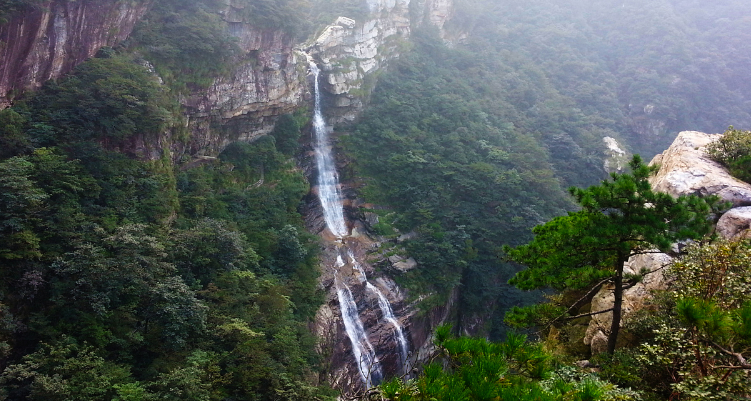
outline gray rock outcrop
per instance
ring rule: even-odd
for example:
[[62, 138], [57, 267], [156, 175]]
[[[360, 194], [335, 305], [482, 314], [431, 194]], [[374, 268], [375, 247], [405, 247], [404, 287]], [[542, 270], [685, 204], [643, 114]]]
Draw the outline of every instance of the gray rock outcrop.
[[656, 156], [649, 164], [657, 164], [661, 166], [657, 174], [650, 181], [655, 190], [675, 196], [695, 194], [701, 196], [718, 195], [721, 199], [732, 203], [734, 207], [751, 205], [751, 185], [732, 177], [726, 169], [710, 158], [705, 152], [705, 147], [721, 136], [691, 131], [686, 131], [680, 133], [671, 146], [663, 153]]
[[734, 208], [722, 215], [717, 224], [716, 229], [718, 235], [726, 239], [751, 238], [751, 211], [751, 207], [741, 207], [737, 208]]

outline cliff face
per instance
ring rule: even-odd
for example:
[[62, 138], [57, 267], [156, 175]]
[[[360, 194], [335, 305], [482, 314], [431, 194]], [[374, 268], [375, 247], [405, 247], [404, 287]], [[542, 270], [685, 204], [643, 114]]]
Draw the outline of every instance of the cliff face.
[[[453, 0], [367, 0], [370, 14], [359, 22], [342, 16], [310, 44], [301, 45], [282, 30], [260, 28], [240, 18], [242, 6], [231, 0], [225, 0], [226, 4], [221, 13], [230, 34], [236, 38], [242, 54], [232, 74], [217, 79], [208, 89], [194, 93], [181, 99], [191, 135], [186, 143], [173, 143], [171, 151], [175, 161], [184, 156], [214, 156], [234, 141], [251, 141], [271, 131], [278, 116], [294, 111], [309, 101], [308, 56], [312, 56], [321, 63], [330, 123], [352, 121], [362, 109], [364, 101], [374, 87], [377, 72], [383, 69], [387, 62], [400, 54], [402, 44], [416, 26], [427, 23], [442, 27], [453, 14]], [[18, 15], [0, 27], [0, 108], [7, 107], [16, 95], [37, 88], [46, 81], [60, 77], [97, 52], [101, 47], [114, 45], [126, 39], [150, 7], [151, 0], [129, 2], [110, 0], [52, 0]], [[161, 143], [166, 144], [172, 142], [164, 138]], [[302, 52], [304, 46], [310, 55]]]
[[271, 131], [278, 116], [292, 111], [309, 101], [310, 82], [306, 79], [309, 71], [309, 59], [314, 59], [322, 69], [322, 85], [327, 98], [326, 117], [330, 124], [354, 120], [374, 86], [378, 72], [383, 70], [389, 60], [399, 56], [403, 45], [413, 29], [424, 24], [431, 24], [441, 29], [454, 14], [453, 0], [367, 0], [369, 16], [357, 21], [343, 16], [327, 27], [309, 44], [296, 44], [290, 36], [279, 30], [261, 29], [243, 20], [239, 15], [240, 7], [231, 0], [227, 0], [226, 8], [221, 14], [228, 25], [229, 33], [236, 38], [244, 55], [231, 75], [216, 80], [212, 86], [183, 100], [192, 134], [191, 142], [186, 150], [191, 155], [216, 154], [233, 141], [251, 141]]
[[331, 95], [327, 115], [331, 123], [349, 122], [354, 120], [363, 107], [363, 102], [374, 88], [377, 73], [383, 69], [391, 59], [399, 56], [402, 46], [414, 28], [426, 23], [431, 24], [441, 29], [453, 14], [453, 0], [368, 0], [371, 18], [364, 21], [357, 21], [341, 16], [334, 24], [327, 27], [307, 50], [320, 63], [324, 74], [324, 90]]
[[339, 18], [310, 43], [301, 45], [295, 43], [290, 36], [279, 30], [260, 29], [238, 17], [237, 8], [230, 0], [222, 14], [232, 36], [236, 37], [244, 55], [233, 72], [228, 77], [220, 78], [207, 90], [193, 95], [183, 100], [192, 136], [186, 147], [172, 150], [176, 158], [186, 153], [192, 156], [215, 155], [233, 141], [251, 141], [270, 132], [279, 116], [293, 111], [310, 100], [308, 80], [309, 58], [314, 59], [322, 68], [322, 84], [326, 99], [326, 118], [330, 124], [353, 121], [361, 111], [368, 96], [374, 87], [378, 72], [383, 70], [389, 60], [399, 56], [403, 45], [413, 29], [421, 24], [429, 23], [441, 28], [453, 16], [453, 0], [368, 0], [369, 16], [358, 21], [345, 17]]
[[15, 95], [25, 91], [37, 88], [47, 80], [57, 78], [73, 69], [77, 65], [95, 54], [101, 47], [113, 45], [127, 38], [135, 25], [148, 9], [151, 1], [137, 2], [82, 0], [76, 1], [54, 0], [45, 2], [28, 12], [20, 13], [0, 27], [0, 101], [0, 108], [6, 108]]
[[191, 137], [186, 149], [174, 154], [186, 153], [193, 155], [216, 155], [232, 141], [252, 141], [272, 130], [278, 116], [292, 112], [303, 104], [307, 88], [305, 60], [304, 55], [293, 50], [294, 44], [291, 38], [282, 31], [262, 30], [243, 22], [229, 19], [228, 24], [232, 35], [236, 37], [245, 57], [230, 76], [217, 79], [206, 91], [189, 96], [182, 101], [189, 123]]

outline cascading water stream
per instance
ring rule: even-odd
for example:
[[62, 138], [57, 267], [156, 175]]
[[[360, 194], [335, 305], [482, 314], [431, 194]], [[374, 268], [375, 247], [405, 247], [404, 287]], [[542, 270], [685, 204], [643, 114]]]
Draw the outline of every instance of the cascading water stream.
[[[343, 318], [345, 330], [352, 343], [352, 350], [362, 381], [368, 388], [382, 380], [382, 374], [380, 364], [373, 347], [369, 341], [367, 335], [360, 319], [358, 309], [351, 291], [347, 285], [339, 280], [337, 275], [335, 275], [335, 286], [337, 291], [337, 295]], [[337, 268], [345, 265], [340, 255], [337, 259]]]
[[342, 238], [348, 235], [341, 203], [341, 196], [336, 168], [331, 152], [328, 135], [328, 129], [322, 114], [319, 81], [320, 70], [314, 62], [310, 60], [310, 69], [314, 76], [314, 93], [315, 97], [314, 106], [313, 126], [316, 139], [315, 153], [318, 170], [318, 184], [319, 196], [322, 206], [326, 223], [332, 234], [338, 238]]
[[399, 344], [401, 356], [400, 362], [403, 368], [407, 366], [406, 365], [408, 354], [408, 344], [401, 326], [393, 313], [393, 310], [390, 303], [383, 293], [375, 286], [370, 283], [360, 265], [355, 258], [351, 250], [348, 250], [348, 256], [351, 261], [354, 269], [361, 273], [367, 289], [376, 294], [381, 311], [384, 319], [394, 327], [396, 342]]
[[[320, 68], [310, 59], [310, 69], [314, 77], [314, 94], [315, 98], [313, 122], [313, 127], [316, 141], [315, 152], [318, 171], [318, 192], [326, 224], [332, 234], [340, 240], [349, 235], [344, 216], [337, 173], [328, 136], [329, 131], [322, 114], [319, 80]], [[379, 360], [365, 330], [359, 315], [358, 309], [350, 288], [339, 277], [339, 268], [346, 266], [340, 254], [336, 262], [335, 286], [346, 332], [352, 344], [352, 351], [362, 380], [367, 388], [382, 381], [383, 375]], [[388, 300], [378, 288], [369, 283], [351, 249], [347, 249], [347, 255], [353, 268], [359, 272], [366, 288], [376, 294], [384, 319], [394, 327], [396, 341], [400, 348], [402, 366], [405, 366], [408, 350], [408, 345], [400, 325], [395, 316]]]

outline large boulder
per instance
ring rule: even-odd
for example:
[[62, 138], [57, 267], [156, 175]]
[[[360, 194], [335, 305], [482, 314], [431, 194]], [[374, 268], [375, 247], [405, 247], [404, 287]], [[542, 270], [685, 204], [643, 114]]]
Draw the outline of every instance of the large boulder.
[[650, 164], [659, 164], [660, 168], [657, 174], [650, 179], [653, 189], [675, 196], [695, 194], [700, 196], [717, 195], [723, 200], [732, 203], [734, 207], [743, 206], [751, 206], [751, 185], [732, 177], [726, 169], [718, 163], [709, 158], [705, 151], [705, 147], [722, 136], [692, 131], [685, 131], [680, 133], [671, 146], [664, 152], [654, 157]]
[[716, 227], [716, 231], [721, 237], [726, 239], [751, 238], [751, 207], [740, 207], [732, 209], [724, 214], [719, 220]]

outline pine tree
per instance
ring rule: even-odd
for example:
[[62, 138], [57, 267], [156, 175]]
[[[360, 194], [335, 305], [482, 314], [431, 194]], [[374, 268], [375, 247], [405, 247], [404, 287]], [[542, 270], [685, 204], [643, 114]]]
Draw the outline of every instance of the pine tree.
[[609, 279], [614, 285], [613, 319], [608, 340], [608, 353], [614, 352], [619, 331], [624, 287], [624, 265], [633, 255], [668, 251], [675, 242], [687, 239], [697, 239], [708, 233], [711, 227], [708, 214], [719, 203], [716, 197], [703, 199], [693, 195], [674, 198], [670, 195], [653, 191], [648, 181], [649, 176], [659, 167], [645, 165], [639, 156], [635, 155], [630, 163], [631, 174], [611, 174], [610, 179], [587, 189], [574, 188], [568, 189], [582, 209], [554, 219], [533, 229], [535, 237], [529, 244], [513, 248], [504, 248], [510, 259], [528, 267], [513, 278], [511, 284], [526, 290], [549, 287], [559, 290], [579, 290]]

